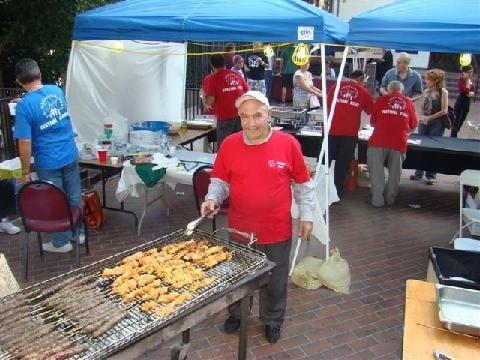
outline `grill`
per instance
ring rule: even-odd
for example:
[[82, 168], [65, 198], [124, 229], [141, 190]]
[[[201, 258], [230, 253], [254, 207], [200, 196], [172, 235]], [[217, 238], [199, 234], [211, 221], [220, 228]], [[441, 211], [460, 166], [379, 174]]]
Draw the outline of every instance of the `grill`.
[[285, 129], [290, 130], [296, 130], [307, 123], [307, 109], [300, 109], [289, 107], [272, 107], [271, 112], [272, 124], [275, 126], [281, 126]]
[[[29, 314], [31, 321], [41, 320], [46, 323], [53, 323], [55, 327], [53, 331], [61, 333], [69, 338], [74, 345], [85, 345], [87, 350], [70, 358], [74, 359], [90, 359], [105, 358], [134, 343], [168, 326], [184, 315], [209, 303], [223, 294], [232, 290], [249, 279], [253, 280], [258, 269], [267, 268], [265, 272], [271, 268], [264, 254], [246, 246], [220, 238], [212, 234], [197, 230], [191, 237], [185, 237], [183, 229], [157, 239], [49, 280], [31, 286], [0, 300], [0, 307], [8, 306], [23, 297], [27, 298], [31, 306], [31, 310]], [[75, 277], [76, 282], [86, 277], [99, 278], [102, 271], [105, 267], [111, 267], [127, 256], [139, 251], [146, 251], [152, 248], [159, 248], [168, 244], [192, 239], [196, 240], [207, 239], [214, 245], [221, 245], [227, 250], [234, 252], [233, 260], [221, 263], [206, 271], [206, 275], [215, 275], [216, 279], [212, 284], [194, 293], [192, 299], [177, 307], [173, 313], [161, 318], [144, 312], [140, 310], [140, 303], [125, 305], [118, 296], [111, 292], [109, 286], [109, 280], [101, 281], [95, 288], [99, 293], [122, 306], [126, 313], [126, 317], [101, 336], [96, 338], [88, 336], [78, 331], [77, 324], [73, 323], [69, 318], [61, 314], [55, 314], [40, 303], [39, 294], [46, 289], [70, 278]], [[8, 334], [8, 329], [0, 328], [0, 359], [16, 359], [4, 346], [1, 340]]]

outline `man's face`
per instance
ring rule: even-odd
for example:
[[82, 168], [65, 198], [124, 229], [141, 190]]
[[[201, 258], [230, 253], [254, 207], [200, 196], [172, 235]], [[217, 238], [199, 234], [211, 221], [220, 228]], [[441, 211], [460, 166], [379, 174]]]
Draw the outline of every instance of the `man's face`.
[[398, 58], [397, 61], [397, 70], [400, 72], [405, 72], [408, 70], [409, 64], [408, 60], [404, 58]]
[[244, 60], [243, 59], [238, 61], [234, 64], [235, 67], [240, 69], [243, 68], [244, 64]]
[[270, 112], [265, 105], [256, 100], [252, 99], [251, 100], [247, 100], [242, 103], [239, 108], [238, 113], [241, 120], [241, 125], [248, 140], [253, 143], [260, 142], [268, 137], [269, 129]]

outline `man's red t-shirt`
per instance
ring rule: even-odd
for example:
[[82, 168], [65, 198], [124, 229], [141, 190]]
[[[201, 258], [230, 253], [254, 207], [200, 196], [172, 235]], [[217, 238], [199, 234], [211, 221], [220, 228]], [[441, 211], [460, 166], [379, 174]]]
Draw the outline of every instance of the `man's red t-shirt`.
[[310, 176], [301, 151], [298, 141], [290, 135], [273, 130], [270, 139], [261, 145], [249, 145], [245, 143], [243, 132], [236, 133], [227, 137], [220, 148], [214, 166], [211, 177], [220, 179], [229, 184], [230, 193], [229, 198], [228, 220], [229, 226], [238, 230], [249, 233], [256, 233], [258, 244], [270, 244], [290, 240], [292, 236], [291, 206], [292, 198], [292, 180], [300, 184], [310, 180]]
[[[357, 137], [360, 126], [361, 118], [361, 112], [364, 111], [368, 114], [371, 114], [373, 107], [373, 101], [371, 96], [367, 89], [356, 81], [346, 81], [341, 83], [330, 130], [329, 134], [337, 136], [348, 136]], [[332, 86], [327, 95], [328, 110], [330, 111], [333, 100], [335, 86]]]
[[404, 153], [407, 151], [407, 142], [409, 133], [417, 127], [418, 123], [418, 119], [413, 102], [407, 97], [399, 93], [390, 93], [378, 98], [375, 103], [370, 122], [374, 130], [369, 142], [369, 147], [389, 148]]
[[213, 112], [216, 116], [218, 121], [228, 120], [238, 116], [237, 110], [235, 106], [235, 101], [249, 89], [247, 84], [243, 78], [233, 71], [224, 69], [222, 69], [208, 77], [208, 81], [205, 81], [203, 86], [207, 96], [214, 96]]

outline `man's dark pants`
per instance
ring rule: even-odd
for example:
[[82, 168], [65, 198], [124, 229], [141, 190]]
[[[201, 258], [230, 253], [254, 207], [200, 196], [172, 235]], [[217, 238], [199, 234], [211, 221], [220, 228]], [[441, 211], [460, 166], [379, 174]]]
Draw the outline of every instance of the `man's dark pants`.
[[[287, 292], [289, 265], [290, 250], [292, 242], [288, 241], [266, 245], [257, 245], [256, 249], [265, 253], [268, 259], [276, 264], [271, 272], [268, 283], [260, 290], [259, 301], [259, 316], [265, 325], [282, 325], [284, 319], [287, 301]], [[228, 307], [229, 315], [240, 319], [240, 300]]]
[[356, 137], [346, 136], [341, 136], [329, 135], [329, 164], [333, 160], [335, 160], [334, 178], [334, 182], [339, 196], [343, 196], [344, 188], [346, 182], [349, 174], [349, 170], [352, 159], [353, 160], [356, 144]]
[[242, 130], [240, 118], [238, 117], [234, 117], [236, 118], [229, 119], [227, 120], [217, 121], [217, 126], [216, 130], [217, 136], [217, 140], [218, 148], [219, 148], [224, 139], [229, 135], [233, 134]]

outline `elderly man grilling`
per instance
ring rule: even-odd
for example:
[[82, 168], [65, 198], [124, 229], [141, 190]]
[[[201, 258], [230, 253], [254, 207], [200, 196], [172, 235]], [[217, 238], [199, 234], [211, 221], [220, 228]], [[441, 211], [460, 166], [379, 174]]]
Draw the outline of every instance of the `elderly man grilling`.
[[[257, 237], [257, 249], [265, 253], [276, 265], [271, 274], [269, 282], [260, 292], [260, 318], [265, 324], [265, 334], [268, 341], [274, 343], [278, 341], [286, 307], [289, 257], [292, 234], [292, 221], [290, 212], [292, 199], [292, 183], [295, 198], [301, 210], [301, 218], [298, 237], [307, 238], [311, 232], [314, 206], [313, 201], [313, 188], [309, 173], [303, 158], [299, 143], [290, 135], [271, 129], [269, 125], [270, 113], [268, 100], [260, 91], [249, 91], [236, 101], [243, 131], [229, 136], [224, 141], [218, 153], [211, 176], [211, 181], [206, 199], [201, 208], [204, 216], [229, 197], [228, 226], [244, 232], [255, 233]], [[229, 307], [229, 316], [224, 325], [226, 333], [233, 333], [240, 328], [240, 306], [237, 302]]]

